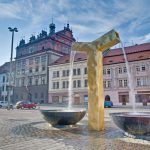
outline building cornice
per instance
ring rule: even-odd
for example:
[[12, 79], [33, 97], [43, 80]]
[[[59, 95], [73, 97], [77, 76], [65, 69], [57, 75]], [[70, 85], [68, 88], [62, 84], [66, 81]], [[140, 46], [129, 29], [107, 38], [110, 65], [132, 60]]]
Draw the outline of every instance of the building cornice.
[[15, 60], [18, 60], [24, 58], [22, 59], [29, 58], [35, 56], [37, 56], [41, 54], [44, 54], [51, 53], [57, 56], [62, 56], [65, 54], [61, 53], [63, 54], [58, 54], [61, 52], [57, 51], [59, 52], [56, 51], [56, 53], [54, 50], [50, 49], [46, 49], [38, 51], [36, 53], [32, 53], [28, 54], [18, 57], [15, 58]]

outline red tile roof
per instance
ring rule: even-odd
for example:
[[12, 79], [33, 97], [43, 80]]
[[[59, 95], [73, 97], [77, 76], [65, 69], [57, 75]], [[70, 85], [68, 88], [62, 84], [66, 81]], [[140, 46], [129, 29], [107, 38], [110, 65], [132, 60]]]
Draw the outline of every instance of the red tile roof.
[[[144, 44], [137, 45], [126, 47], [125, 48], [126, 54], [131, 53], [133, 53], [143, 51], [149, 51], [150, 49], [150, 43], [142, 43]], [[107, 55], [107, 56], [111, 56], [118, 55], [122, 54], [122, 49], [120, 48], [116, 48], [118, 49], [113, 49], [110, 51], [109, 52]]]
[[[150, 43], [143, 43], [145, 44], [131, 46], [127, 47], [125, 47], [126, 55], [127, 53], [127, 58], [129, 62], [142, 60], [149, 59], [150, 59]], [[103, 64], [106, 65], [114, 64], [119, 63], [123, 63], [124, 61], [123, 53], [121, 48], [116, 48], [118, 49], [112, 49], [104, 56], [103, 60]], [[69, 63], [70, 61], [70, 59], [69, 55], [64, 55], [66, 56], [63, 56], [57, 60], [52, 64], [50, 65], [55, 65]], [[87, 59], [86, 53], [76, 53], [74, 62], [80, 61], [83, 61]]]
[[[56, 65], [61, 64], [70, 63], [70, 55], [66, 55], [61, 57], [53, 63], [50, 65]], [[87, 59], [86, 54], [87, 53], [76, 53], [75, 55], [74, 62], [79, 61], [83, 61]]]

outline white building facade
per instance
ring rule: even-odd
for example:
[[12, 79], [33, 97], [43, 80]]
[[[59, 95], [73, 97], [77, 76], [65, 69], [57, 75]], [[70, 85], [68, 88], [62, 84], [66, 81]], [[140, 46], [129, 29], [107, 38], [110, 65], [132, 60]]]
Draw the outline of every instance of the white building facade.
[[[68, 96], [69, 78], [69, 63], [68, 63], [60, 65], [52, 66], [49, 67], [49, 78], [51, 82], [49, 82], [49, 103], [66, 103], [68, 100]], [[85, 71], [86, 69], [86, 62], [84, 61], [74, 63], [73, 73], [73, 77], [72, 82], [73, 90], [74, 104], [84, 103], [84, 98], [85, 100], [88, 95], [87, 92], [87, 71]]]
[[[8, 101], [8, 90], [10, 90], [10, 98], [10, 99], [12, 103], [14, 99], [13, 95], [15, 83], [15, 63], [13, 60], [12, 67], [12, 71], [10, 75], [10, 83], [9, 80], [9, 74], [10, 66], [10, 62], [8, 62], [4, 63], [1, 67], [0, 65], [0, 100], [3, 101]], [[10, 86], [10, 89], [9, 88]]]
[[[0, 100], [3, 101], [8, 101], [8, 97], [9, 83], [9, 73], [7, 72], [5, 73], [0, 73]], [[12, 73], [12, 77], [11, 84], [12, 86], [11, 87], [13, 87], [14, 84], [14, 73]], [[11, 98], [13, 94], [13, 88], [12, 88], [11, 88], [10, 94]]]

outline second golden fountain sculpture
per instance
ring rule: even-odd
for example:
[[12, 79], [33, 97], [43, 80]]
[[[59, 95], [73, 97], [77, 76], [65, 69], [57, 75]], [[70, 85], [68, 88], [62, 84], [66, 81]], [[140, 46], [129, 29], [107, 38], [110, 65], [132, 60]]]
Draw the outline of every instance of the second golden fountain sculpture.
[[87, 60], [88, 80], [88, 126], [90, 130], [93, 130], [100, 131], [104, 129], [104, 99], [103, 80], [103, 61], [102, 52], [108, 49], [116, 44], [120, 42], [119, 34], [114, 30], [112, 30], [105, 34], [101, 37], [91, 42], [77, 42], [73, 43], [72, 48], [73, 50], [78, 51], [83, 51], [87, 53]]

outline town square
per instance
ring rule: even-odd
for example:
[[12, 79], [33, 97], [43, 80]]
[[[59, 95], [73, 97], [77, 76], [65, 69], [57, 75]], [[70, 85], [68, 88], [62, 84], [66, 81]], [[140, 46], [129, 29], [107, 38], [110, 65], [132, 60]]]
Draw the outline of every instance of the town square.
[[[105, 113], [105, 130], [100, 132], [90, 131], [87, 130], [87, 116], [75, 126], [71, 128], [70, 127], [62, 128], [54, 128], [50, 127], [48, 123], [43, 119], [43, 117], [38, 110], [14, 110], [10, 112], [1, 108], [0, 113], [0, 150], [26, 150], [28, 149], [35, 150], [86, 150], [84, 149], [91, 150], [114, 150], [118, 149], [135, 150], [139, 150], [141, 149], [146, 150], [150, 149], [150, 144], [148, 140], [134, 139], [134, 140], [130, 137], [125, 136], [121, 130], [115, 126], [110, 117], [108, 113], [117, 112], [127, 112], [133, 110], [130, 108], [120, 108], [106, 108]], [[138, 111], [149, 111], [149, 108], [138, 108]], [[44, 106], [40, 106], [44, 109], [48, 109], [50, 107]], [[57, 107], [53, 107], [54, 110]]]
[[82, 150], [117, 150], [115, 149], [136, 150], [141, 149], [146, 150], [150, 149], [150, 62], [150, 39], [149, 20], [150, 16], [149, 7], [150, 2], [147, 0], [131, 0], [125, 1], [119, 0], [101, 1], [93, 0], [83, 0], [78, 2], [73, 0], [37, 0], [36, 2], [31, 0], [0, 0], [0, 7], [1, 11], [0, 18], [0, 38], [1, 44], [0, 53], [1, 53], [0, 66], [0, 150], [7, 150], [12, 149], [16, 150], [27, 149], [47, 150], [51, 149]]

